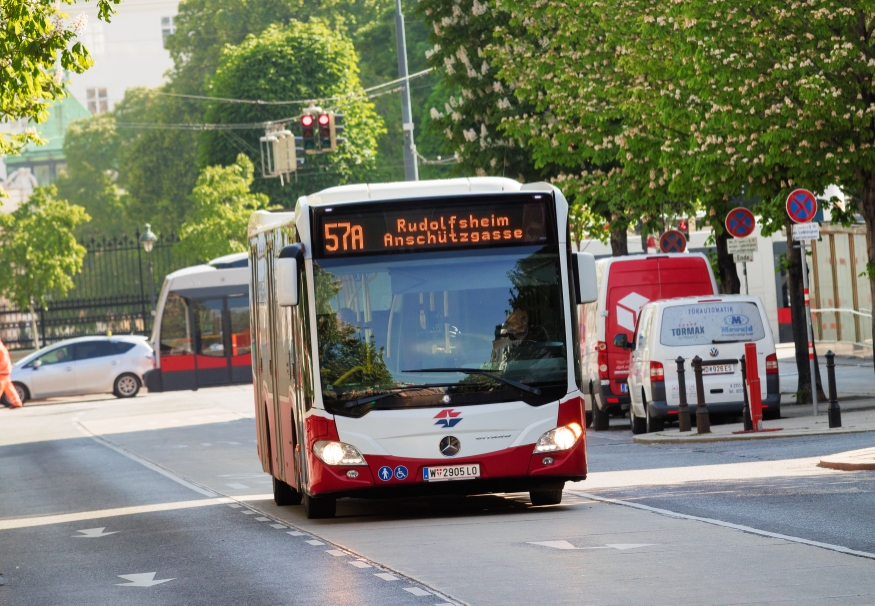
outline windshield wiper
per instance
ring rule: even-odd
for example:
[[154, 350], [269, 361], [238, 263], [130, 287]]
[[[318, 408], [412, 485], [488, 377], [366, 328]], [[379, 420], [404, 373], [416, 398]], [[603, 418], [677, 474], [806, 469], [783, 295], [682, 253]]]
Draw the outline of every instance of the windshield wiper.
[[718, 344], [735, 343], [746, 342], [749, 340], [745, 339], [732, 339], [724, 340], [716, 339], [712, 339], [712, 344]]
[[401, 372], [417, 373], [428, 372], [457, 372], [472, 375], [479, 375], [486, 376], [502, 383], [506, 384], [519, 390], [537, 395], [541, 395], [541, 389], [524, 384], [491, 373], [495, 371], [488, 371], [476, 369], [460, 368], [431, 368], [429, 369], [405, 370]]
[[387, 393], [373, 394], [369, 396], [364, 396], [355, 400], [349, 401], [344, 404], [344, 408], [353, 408], [362, 404], [369, 403], [388, 397], [398, 395], [397, 391], [414, 390], [420, 390], [439, 387], [457, 386], [459, 384], [436, 383], [438, 384], [409, 385], [391, 388]]

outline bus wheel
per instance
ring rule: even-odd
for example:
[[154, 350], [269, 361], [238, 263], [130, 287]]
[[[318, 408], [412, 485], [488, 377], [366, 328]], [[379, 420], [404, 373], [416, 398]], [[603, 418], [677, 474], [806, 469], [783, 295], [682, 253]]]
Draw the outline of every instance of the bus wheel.
[[533, 506], [557, 505], [561, 503], [563, 494], [564, 484], [557, 487], [539, 489], [530, 491], [530, 499]]
[[303, 496], [303, 505], [307, 519], [334, 518], [336, 511], [336, 499], [332, 497], [314, 497], [305, 493]]
[[297, 505], [301, 504], [302, 498], [302, 494], [293, 488], [285, 482], [273, 476], [273, 494], [276, 505], [280, 506]]

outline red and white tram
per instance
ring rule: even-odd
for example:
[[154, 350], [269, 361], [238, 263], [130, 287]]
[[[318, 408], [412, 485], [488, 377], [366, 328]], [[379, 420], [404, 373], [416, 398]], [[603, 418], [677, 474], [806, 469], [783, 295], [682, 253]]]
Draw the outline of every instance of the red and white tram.
[[259, 456], [265, 471], [273, 475], [276, 504], [304, 504], [308, 517], [331, 517], [338, 497], [529, 491], [533, 504], [559, 504], [565, 482], [585, 479], [587, 472], [576, 305], [596, 299], [594, 257], [569, 249], [567, 202], [559, 190], [545, 183], [523, 185], [504, 178], [472, 178], [408, 183], [340, 186], [298, 199], [295, 212], [255, 212], [249, 225], [252, 357]]

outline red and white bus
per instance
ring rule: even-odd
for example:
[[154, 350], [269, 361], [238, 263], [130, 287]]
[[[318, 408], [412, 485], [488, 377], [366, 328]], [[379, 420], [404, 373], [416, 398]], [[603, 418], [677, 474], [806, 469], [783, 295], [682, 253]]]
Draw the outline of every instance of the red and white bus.
[[265, 471], [274, 477], [274, 500], [280, 505], [303, 503], [308, 517], [333, 517], [337, 498], [447, 493], [468, 494], [529, 491], [533, 505], [560, 503], [565, 482], [585, 479], [587, 471], [576, 306], [597, 297], [594, 257], [570, 251], [568, 231], [568, 204], [559, 190], [545, 183], [523, 185], [504, 178], [472, 178], [422, 182], [340, 186], [298, 199], [295, 212], [254, 212], [249, 225], [252, 355], [259, 456]]

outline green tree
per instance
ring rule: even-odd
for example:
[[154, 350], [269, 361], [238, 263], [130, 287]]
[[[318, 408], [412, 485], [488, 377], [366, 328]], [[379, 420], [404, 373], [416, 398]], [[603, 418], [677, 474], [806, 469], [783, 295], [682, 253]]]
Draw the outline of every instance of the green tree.
[[[87, 50], [76, 38], [85, 28], [88, 19], [81, 16], [68, 23], [58, 3], [47, 0], [7, 0], [0, 5], [0, 97], [0, 122], [10, 122], [25, 118], [39, 124], [48, 118], [48, 108], [52, 103], [66, 95], [64, 88], [64, 70], [81, 74], [93, 64]], [[0, 155], [14, 153], [29, 141], [40, 141], [33, 130], [16, 135], [0, 132]], [[108, 22], [113, 14], [112, 4], [118, 4], [120, 0], [98, 0], [99, 18]], [[73, 0], [63, 0], [67, 4], [73, 4]]]
[[65, 297], [74, 284], [72, 276], [80, 272], [86, 251], [77, 241], [73, 232], [79, 225], [91, 219], [82, 207], [70, 204], [66, 201], [58, 198], [56, 189], [52, 186], [36, 188], [30, 198], [11, 214], [0, 214], [0, 258], [4, 259], [0, 267], [0, 293], [18, 308], [30, 310], [35, 346], [39, 346], [35, 307], [49, 307], [52, 296]]
[[64, 140], [64, 151], [67, 167], [55, 182], [59, 198], [82, 207], [92, 217], [91, 221], [80, 224], [75, 233], [80, 238], [118, 235], [127, 225], [126, 214], [116, 182], [118, 174], [119, 139], [115, 127], [115, 117], [113, 113], [102, 113], [91, 117], [75, 121], [67, 129]]
[[236, 252], [248, 251], [247, 225], [253, 211], [266, 209], [268, 205], [267, 195], [249, 192], [254, 178], [254, 168], [252, 162], [243, 154], [239, 154], [235, 163], [229, 166], [212, 166], [205, 169], [198, 178], [197, 183], [191, 194], [191, 206], [179, 231], [180, 240], [175, 246], [182, 255], [205, 260]]
[[[296, 182], [282, 186], [278, 179], [256, 179], [254, 190], [268, 194], [273, 202], [292, 209], [298, 196], [341, 183], [366, 180], [374, 168], [378, 136], [384, 131], [383, 122], [374, 110], [373, 104], [365, 98], [358, 76], [357, 58], [352, 42], [319, 22], [302, 23], [294, 20], [284, 26], [272, 25], [259, 36], [250, 36], [239, 46], [225, 48], [221, 65], [212, 80], [211, 95], [223, 98], [277, 101], [313, 99], [325, 99], [322, 109], [333, 109], [344, 115], [344, 142], [335, 152], [305, 156], [306, 164], [298, 170]], [[204, 132], [201, 150], [201, 164], [227, 164], [241, 152], [260, 164], [259, 138], [265, 132], [261, 130], [237, 130], [232, 137], [223, 131]], [[211, 103], [206, 114], [207, 122], [225, 124], [282, 121], [288, 124], [301, 113], [302, 107], [294, 105], [273, 106], [237, 103]]]

